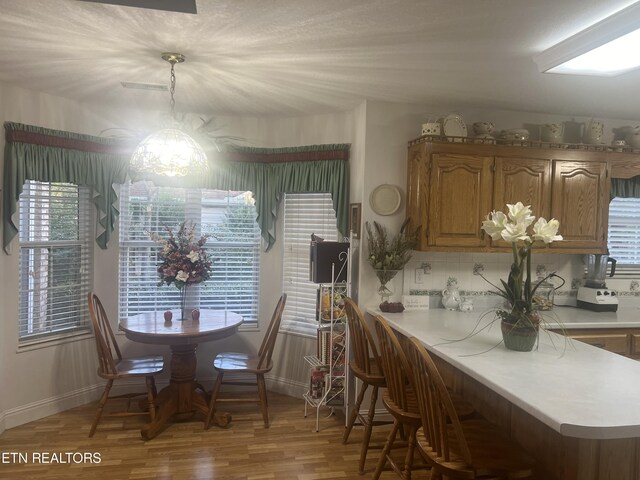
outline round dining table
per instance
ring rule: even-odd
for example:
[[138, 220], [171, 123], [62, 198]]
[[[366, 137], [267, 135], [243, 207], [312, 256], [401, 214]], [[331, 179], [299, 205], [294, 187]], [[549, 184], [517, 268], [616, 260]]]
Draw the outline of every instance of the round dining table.
[[[169, 345], [171, 350], [170, 373], [170, 384], [160, 391], [156, 398], [157, 408], [155, 417], [151, 422], [144, 425], [141, 430], [142, 439], [148, 440], [155, 437], [172, 417], [179, 419], [189, 418], [197, 412], [204, 414], [205, 418], [208, 413], [208, 395], [203, 387], [196, 382], [196, 350], [199, 343], [223, 339], [236, 333], [243, 320], [242, 316], [236, 313], [224, 310], [208, 310], [204, 309], [199, 311], [199, 318], [181, 320], [180, 310], [172, 310], [170, 315], [165, 311], [152, 311], [132, 316], [120, 321], [119, 328], [132, 341], [149, 344]], [[232, 419], [228, 413], [215, 412], [213, 419], [218, 426], [227, 426]]]

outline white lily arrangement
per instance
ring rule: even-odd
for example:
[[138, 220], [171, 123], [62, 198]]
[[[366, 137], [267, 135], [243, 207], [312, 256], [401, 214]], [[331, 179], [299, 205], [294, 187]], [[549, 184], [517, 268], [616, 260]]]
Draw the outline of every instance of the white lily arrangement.
[[[536, 221], [529, 206], [524, 206], [520, 201], [515, 204], [507, 204], [508, 210], [507, 214], [500, 211], [492, 211], [484, 220], [481, 228], [494, 240], [502, 239], [512, 244], [513, 261], [507, 282], [501, 280], [503, 288], [492, 285], [498, 289], [496, 293], [506, 299], [510, 304], [511, 312], [501, 311], [497, 312], [503, 321], [518, 323], [523, 317], [532, 321], [538, 317], [532, 314], [533, 310], [533, 298], [539, 283], [532, 287], [531, 262], [532, 245], [537, 241], [541, 241], [547, 244], [564, 239], [558, 234], [559, 226], [559, 221], [555, 219], [547, 220], [541, 216]], [[528, 229], [533, 223], [532, 232]], [[545, 279], [555, 275], [551, 273]], [[526, 270], [526, 278], [523, 276]]]

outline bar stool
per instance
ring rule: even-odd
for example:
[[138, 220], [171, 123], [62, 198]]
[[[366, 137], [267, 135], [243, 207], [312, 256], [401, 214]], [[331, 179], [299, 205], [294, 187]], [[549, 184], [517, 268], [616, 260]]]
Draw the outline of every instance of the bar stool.
[[416, 433], [418, 446], [424, 458], [432, 467], [431, 480], [442, 480], [443, 476], [448, 480], [462, 479], [493, 478], [516, 479], [531, 478], [533, 472], [534, 460], [505, 436], [499, 429], [484, 419], [474, 419], [461, 422], [455, 409], [450, 395], [436, 366], [429, 354], [420, 341], [414, 337], [408, 342], [407, 357], [413, 369], [413, 383], [417, 398], [423, 426]]
[[[416, 443], [416, 432], [421, 425], [422, 421], [415, 393], [410, 383], [411, 367], [406, 358], [397, 337], [384, 318], [380, 316], [375, 316], [375, 328], [380, 347], [382, 365], [387, 385], [387, 389], [383, 395], [383, 403], [394, 419], [393, 428], [389, 434], [384, 448], [373, 476], [373, 480], [378, 480], [387, 463], [403, 479], [410, 480], [412, 471], [417, 468], [428, 468], [423, 462], [418, 466], [414, 465], [414, 455]], [[403, 465], [399, 465], [390, 455], [392, 448], [407, 447]], [[407, 442], [396, 442], [396, 436], [401, 427]]]
[[[363, 383], [343, 434], [343, 445], [347, 442], [357, 418], [365, 428], [362, 443], [359, 462], [359, 473], [363, 474], [373, 426], [390, 422], [374, 422], [375, 410], [379, 388], [386, 387], [385, 378], [381, 369], [380, 358], [377, 351], [373, 337], [359, 308], [351, 298], [345, 298], [344, 305], [347, 317], [352, 358], [349, 363], [350, 371]], [[360, 414], [360, 407], [363, 401], [368, 386], [372, 386], [369, 408], [367, 416]]]

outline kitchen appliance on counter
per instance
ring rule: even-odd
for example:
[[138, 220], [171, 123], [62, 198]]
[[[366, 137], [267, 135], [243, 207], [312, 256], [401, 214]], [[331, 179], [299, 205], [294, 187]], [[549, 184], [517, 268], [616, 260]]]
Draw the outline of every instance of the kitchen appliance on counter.
[[604, 254], [584, 255], [587, 271], [585, 285], [580, 287], [577, 294], [577, 307], [598, 312], [616, 312], [618, 307], [618, 298], [616, 292], [608, 289], [606, 285], [605, 279], [607, 275], [607, 266], [611, 262], [611, 269], [608, 276], [613, 277], [615, 273], [616, 260]]

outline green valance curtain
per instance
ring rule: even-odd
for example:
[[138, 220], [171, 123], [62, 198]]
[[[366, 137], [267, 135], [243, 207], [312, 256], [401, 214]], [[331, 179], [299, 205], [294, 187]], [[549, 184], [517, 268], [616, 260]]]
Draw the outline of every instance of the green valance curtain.
[[615, 178], [611, 179], [610, 200], [616, 197], [625, 198], [640, 198], [640, 176], [629, 178]]
[[94, 191], [93, 201], [98, 213], [98, 222], [102, 230], [95, 240], [102, 249], [106, 248], [115, 224], [118, 212], [116, 207], [117, 195], [113, 187], [113, 183], [123, 183], [126, 178], [130, 148], [125, 147], [122, 141], [54, 130], [16, 123], [5, 122], [6, 143], [5, 147], [2, 220], [3, 226], [3, 247], [6, 253], [11, 241], [18, 233], [18, 229], [12, 218], [17, 209], [17, 203], [26, 179], [47, 182], [65, 182], [92, 187]]
[[348, 159], [349, 153], [349, 144], [339, 145], [317, 145], [277, 149], [251, 148], [238, 148], [227, 154], [227, 158], [220, 168], [214, 169], [205, 187], [213, 189], [253, 191], [258, 215], [257, 220], [268, 251], [276, 241], [275, 223], [278, 206], [283, 193], [331, 192], [339, 233], [348, 237], [349, 169]]
[[[6, 137], [3, 202], [3, 244], [5, 252], [18, 230], [12, 219], [25, 180], [65, 182], [91, 186], [95, 191], [94, 203], [98, 211], [99, 223], [103, 230], [95, 240], [102, 249], [106, 247], [119, 212], [116, 207], [117, 195], [112, 185], [123, 183], [128, 175], [128, 160], [133, 147], [130, 142], [78, 134], [7, 122], [5, 123]], [[349, 171], [349, 144], [332, 145], [317, 145], [271, 149], [238, 147], [222, 154], [214, 160], [209, 176], [176, 179], [151, 175], [146, 177], [132, 176], [133, 180], [149, 179], [158, 185], [233, 190], [251, 191], [255, 199], [259, 226], [268, 251], [276, 241], [275, 223], [278, 205], [283, 193], [331, 192], [339, 230], [344, 236], [348, 235]]]

